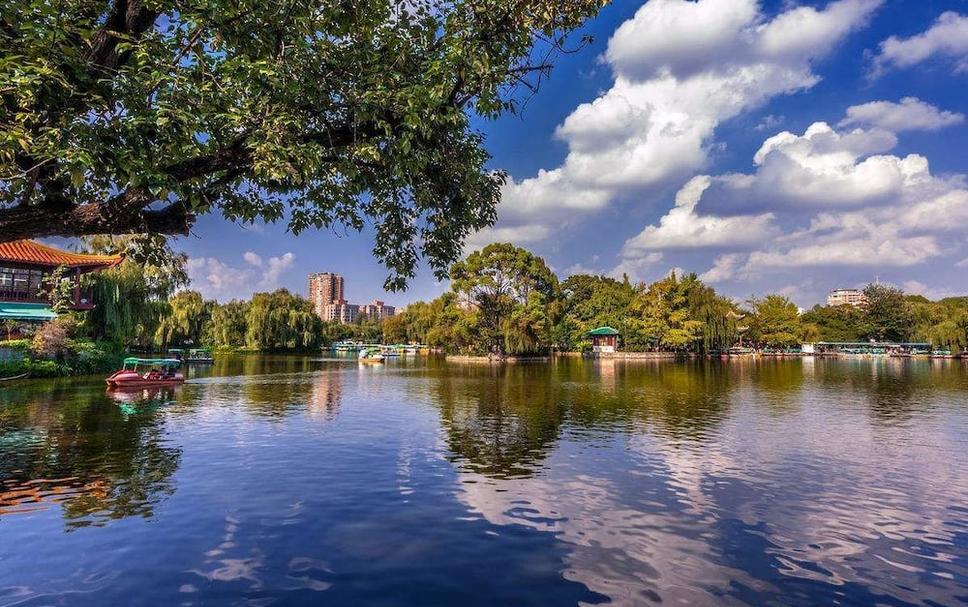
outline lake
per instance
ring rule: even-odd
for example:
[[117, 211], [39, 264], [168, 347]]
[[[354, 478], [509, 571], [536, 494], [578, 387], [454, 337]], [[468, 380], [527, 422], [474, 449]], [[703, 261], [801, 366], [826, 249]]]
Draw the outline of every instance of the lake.
[[108, 395], [101, 379], [18, 382], [0, 386], [0, 606], [55, 605], [641, 605], [955, 605], [968, 603], [968, 363], [946, 360], [589, 361], [569, 358], [546, 364], [458, 365], [428, 358], [391, 360], [386, 366], [303, 357], [231, 356], [192, 371], [185, 386], [153, 393]]

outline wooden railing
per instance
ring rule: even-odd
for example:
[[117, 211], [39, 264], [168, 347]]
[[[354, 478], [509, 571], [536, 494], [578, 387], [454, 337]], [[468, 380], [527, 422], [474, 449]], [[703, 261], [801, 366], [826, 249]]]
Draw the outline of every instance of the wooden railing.
[[[35, 303], [48, 305], [52, 303], [50, 297], [43, 294], [39, 294], [27, 291], [0, 288], [0, 302]], [[76, 295], [71, 307], [78, 310], [86, 310], [93, 307], [91, 300], [90, 294], [80, 290]]]
[[44, 295], [33, 293], [29, 291], [6, 289], [0, 288], [0, 301], [13, 302], [36, 303], [41, 303], [50, 304], [50, 298]]

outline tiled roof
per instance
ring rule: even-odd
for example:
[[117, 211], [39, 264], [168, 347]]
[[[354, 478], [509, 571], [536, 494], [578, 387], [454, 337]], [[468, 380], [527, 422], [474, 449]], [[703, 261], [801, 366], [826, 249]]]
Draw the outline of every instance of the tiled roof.
[[608, 326], [597, 328], [588, 332], [588, 335], [595, 336], [616, 336], [620, 333], [615, 329]]
[[123, 257], [119, 255], [86, 255], [61, 250], [29, 240], [20, 240], [11, 242], [0, 242], [0, 262], [15, 262], [48, 266], [54, 267], [63, 266], [74, 268], [110, 267], [121, 262]]

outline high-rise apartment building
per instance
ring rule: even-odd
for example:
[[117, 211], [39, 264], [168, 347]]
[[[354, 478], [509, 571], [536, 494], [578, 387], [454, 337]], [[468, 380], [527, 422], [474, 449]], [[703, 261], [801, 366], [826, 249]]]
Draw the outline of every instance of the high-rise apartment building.
[[326, 307], [344, 300], [344, 279], [339, 274], [324, 272], [309, 275], [309, 298], [317, 315], [326, 320]]

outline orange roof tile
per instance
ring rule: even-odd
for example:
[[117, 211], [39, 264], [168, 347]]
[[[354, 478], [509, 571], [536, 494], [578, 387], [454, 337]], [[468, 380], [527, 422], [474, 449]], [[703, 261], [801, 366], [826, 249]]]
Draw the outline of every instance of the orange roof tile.
[[74, 268], [85, 268], [108, 267], [118, 264], [124, 259], [122, 255], [87, 255], [64, 251], [30, 240], [20, 240], [11, 242], [0, 242], [0, 262], [14, 262], [41, 265], [54, 267], [63, 266]]

